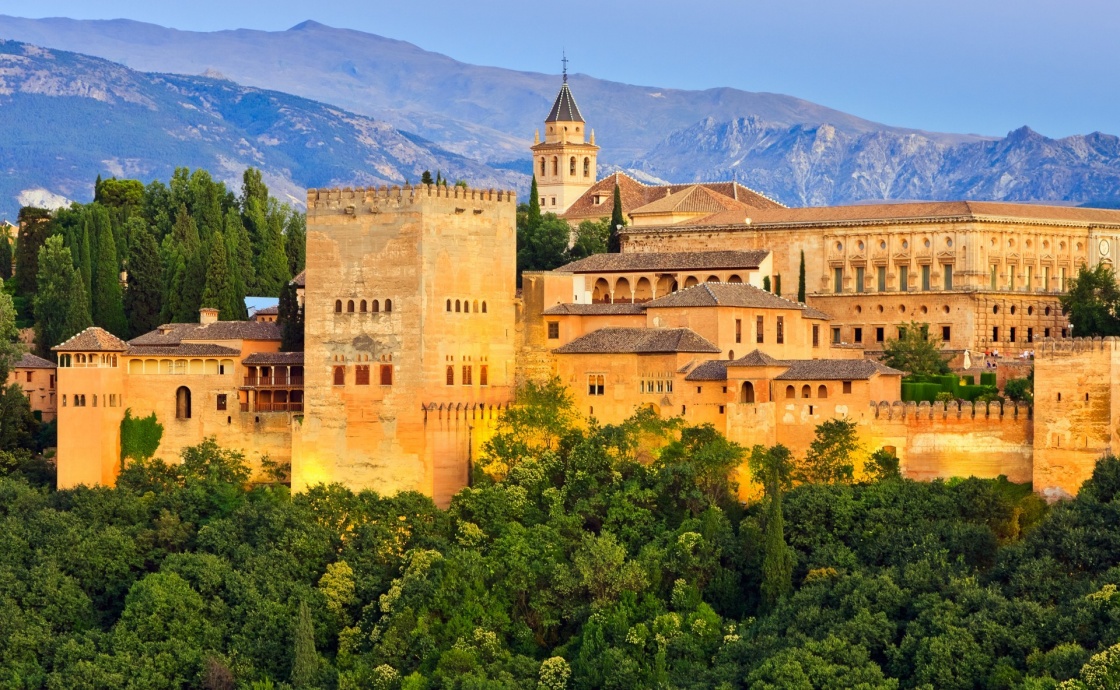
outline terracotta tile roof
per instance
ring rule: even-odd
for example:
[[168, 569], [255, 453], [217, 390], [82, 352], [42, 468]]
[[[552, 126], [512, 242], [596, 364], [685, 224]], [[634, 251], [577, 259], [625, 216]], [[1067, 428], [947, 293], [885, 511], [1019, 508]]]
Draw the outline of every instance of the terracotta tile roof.
[[645, 303], [647, 309], [665, 308], [726, 306], [771, 309], [801, 310], [806, 309], [803, 305], [780, 297], [745, 283], [701, 283]]
[[[1110, 225], [1120, 225], [1120, 210], [1102, 209], [1036, 204], [971, 201], [894, 203], [838, 206], [758, 209], [748, 213], [752, 228], [759, 226], [865, 224], [888, 222], [917, 222], [928, 220], [958, 219], [964, 221], [997, 220], [1001, 221], [1020, 220], [1035, 222]], [[672, 227], [696, 226], [743, 225], [745, 219], [739, 210], [719, 212], [707, 217], [679, 223]], [[643, 226], [626, 230], [636, 234], [644, 231]]]
[[306, 270], [303, 270], [290, 281], [290, 282], [298, 287], [306, 287]]
[[802, 311], [802, 317], [807, 319], [824, 320], [831, 320], [831, 317], [826, 313], [814, 308], [807, 306], [805, 306]]
[[250, 355], [241, 361], [246, 365], [302, 365], [304, 362], [304, 352], [258, 352]]
[[570, 121], [577, 122], [585, 122], [580, 112], [566, 80], [562, 84], [561, 88], [549, 113], [544, 122]]
[[620, 353], [645, 354], [686, 352], [719, 353], [720, 349], [697, 333], [688, 328], [664, 329], [634, 328], [602, 328], [580, 337], [553, 351], [558, 354], [597, 354]]
[[263, 315], [278, 315], [279, 311], [278, 305], [274, 305], [272, 306], [265, 307], [255, 310], [253, 313], [254, 316]]
[[14, 363], [12, 367], [18, 369], [53, 369], [57, 367], [55, 363], [37, 356], [30, 353], [24, 353], [18, 362]]
[[[571, 221], [589, 219], [610, 218], [613, 208], [613, 189], [618, 184], [624, 216], [671, 193], [675, 194], [691, 187], [698, 187], [727, 198], [730, 203], [741, 203], [754, 214], [756, 209], [784, 209], [783, 205], [763, 195], [736, 182], [725, 182], [661, 185], [646, 185], [621, 172], [616, 172], [598, 181], [580, 196], [561, 217]], [[741, 208], [732, 212], [737, 216], [744, 216]], [[595, 203], [596, 196], [600, 199], [600, 204]], [[738, 223], [744, 219], [739, 217]]]
[[789, 363], [775, 359], [771, 356], [756, 349], [744, 356], [728, 363], [728, 366], [749, 367], [778, 366], [784, 366]]
[[280, 324], [273, 322], [241, 321], [218, 321], [210, 324], [186, 323], [178, 323], [164, 324], [155, 330], [128, 341], [131, 346], [173, 346], [185, 341], [212, 340], [281, 340]]
[[727, 379], [727, 372], [728, 360], [709, 360], [695, 367], [685, 378], [685, 380], [692, 381], [723, 381]]
[[745, 203], [698, 185], [692, 185], [682, 190], [668, 193], [664, 196], [645, 205], [629, 211], [631, 215], [663, 213], [703, 213], [712, 214], [726, 211], [737, 210], [744, 214], [753, 208]]
[[779, 380], [804, 380], [808, 381], [825, 380], [861, 380], [868, 379], [877, 374], [902, 376], [903, 372], [891, 368], [874, 361], [865, 359], [861, 360], [829, 360], [798, 360], [787, 362], [789, 368], [774, 379]]
[[194, 343], [183, 343], [178, 345], [168, 346], [130, 346], [127, 355], [136, 357], [149, 356], [193, 356], [197, 357], [204, 356], [240, 356], [241, 350], [212, 344]]
[[742, 251], [727, 251], [677, 252], [640, 252], [595, 254], [557, 268], [555, 271], [577, 273], [632, 272], [697, 270], [741, 269], [746, 270], [757, 269], [770, 252], [766, 250]]
[[107, 331], [99, 327], [94, 326], [86, 329], [60, 344], [52, 347], [52, 351], [65, 352], [94, 352], [98, 351], [113, 352], [125, 352], [128, 348], [126, 343]]
[[640, 303], [595, 303], [587, 304], [565, 303], [555, 305], [543, 311], [541, 315], [640, 315], [644, 313], [644, 305]]

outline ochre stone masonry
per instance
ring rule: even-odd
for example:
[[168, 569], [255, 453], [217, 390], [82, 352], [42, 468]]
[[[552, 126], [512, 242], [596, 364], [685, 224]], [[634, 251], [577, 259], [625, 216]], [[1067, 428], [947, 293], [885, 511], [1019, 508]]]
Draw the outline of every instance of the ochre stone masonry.
[[[207, 437], [245, 453], [258, 477], [263, 457], [290, 463], [294, 491], [329, 481], [385, 493], [419, 490], [444, 507], [469, 480], [471, 466], [521, 383], [557, 376], [570, 390], [580, 414], [613, 424], [643, 408], [693, 424], [709, 423], [742, 446], [783, 444], [803, 455], [821, 422], [841, 417], [855, 422], [864, 448], [893, 450], [908, 477], [1007, 476], [1053, 499], [1075, 494], [1101, 455], [1114, 449], [1120, 422], [1120, 340], [1072, 340], [1058, 301], [1078, 267], [1120, 260], [1120, 211], [966, 202], [790, 209], [736, 183], [647, 186], [618, 173], [596, 182], [596, 145], [565, 83], [532, 151], [544, 211], [563, 211], [570, 222], [609, 216], [616, 184], [631, 226], [623, 232], [623, 254], [594, 256], [548, 272], [528, 272], [516, 291], [516, 197], [508, 192], [440, 186], [308, 190], [306, 271], [293, 280], [305, 309], [305, 352], [280, 353], [280, 327], [265, 315], [248, 322], [218, 322], [216, 311], [203, 308], [199, 324], [168, 324], [126, 343], [94, 327], [57, 346], [58, 486], [113, 484], [120, 471], [120, 421], [128, 408], [138, 417], [154, 413], [165, 430], [158, 457], [168, 460]], [[1010, 358], [1035, 352], [1035, 406], [900, 403], [901, 373], [870, 359], [911, 320], [926, 323], [958, 367], [971, 349], [973, 374], [985, 370], [984, 352], [997, 352], [1025, 376], [1031, 360]], [[50, 363], [27, 361], [13, 376], [40, 397], [44, 416], [50, 406]], [[808, 305], [795, 302], [802, 251], [805, 258]], [[757, 489], [742, 469], [742, 498]]]

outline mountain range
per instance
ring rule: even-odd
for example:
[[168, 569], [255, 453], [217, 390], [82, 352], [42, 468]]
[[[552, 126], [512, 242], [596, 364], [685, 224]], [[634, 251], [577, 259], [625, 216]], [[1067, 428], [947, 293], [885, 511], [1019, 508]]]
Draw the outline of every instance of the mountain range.
[[[402, 41], [307, 21], [285, 31], [244, 30], [189, 32], [126, 20], [25, 19], [0, 15], [0, 37], [28, 44], [6, 49], [35, 65], [34, 77], [21, 65], [15, 75], [0, 71], [0, 120], [6, 143], [0, 154], [0, 214], [13, 190], [67, 195], [88, 189], [95, 173], [161, 176], [174, 165], [204, 165], [220, 176], [232, 176], [247, 163], [262, 167], [279, 190], [298, 200], [303, 186], [400, 182], [435, 168], [483, 186], [511, 186], [525, 192], [531, 169], [528, 147], [559, 87], [559, 76], [467, 64]], [[574, 73], [569, 81], [600, 147], [600, 172], [622, 169], [644, 180], [682, 182], [733, 178], [789, 205], [816, 205], [902, 199], [982, 199], [1095, 203], [1120, 198], [1120, 140], [1098, 133], [1054, 140], [1023, 127], [1003, 137], [931, 132], [884, 125], [786, 95], [722, 88], [697, 91], [628, 85]], [[9, 148], [18, 149], [18, 158], [42, 163], [34, 172], [12, 164]], [[120, 83], [119, 96], [105, 86]]]

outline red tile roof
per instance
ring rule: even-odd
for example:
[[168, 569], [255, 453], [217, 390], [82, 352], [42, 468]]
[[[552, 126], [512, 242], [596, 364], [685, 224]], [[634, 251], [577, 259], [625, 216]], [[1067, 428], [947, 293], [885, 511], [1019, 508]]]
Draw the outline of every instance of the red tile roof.
[[[784, 209], [781, 204], [736, 182], [701, 183], [664, 185], [646, 185], [621, 172], [616, 172], [598, 181], [579, 197], [562, 216], [569, 221], [592, 220], [611, 216], [613, 208], [613, 189], [618, 184], [624, 215], [664, 197], [694, 187], [699, 187], [729, 199], [728, 203], [738, 202], [750, 209]], [[601, 203], [595, 204], [595, 197], [599, 197]]]
[[689, 328], [661, 329], [639, 328], [602, 328], [580, 337], [553, 351], [558, 354], [607, 354], [612, 353], [655, 354], [685, 352], [714, 353], [722, 352], [719, 348]]
[[129, 346], [122, 340], [102, 328], [94, 326], [86, 329], [60, 344], [52, 347], [52, 351], [65, 352], [95, 352], [99, 351], [110, 352], [125, 352]]

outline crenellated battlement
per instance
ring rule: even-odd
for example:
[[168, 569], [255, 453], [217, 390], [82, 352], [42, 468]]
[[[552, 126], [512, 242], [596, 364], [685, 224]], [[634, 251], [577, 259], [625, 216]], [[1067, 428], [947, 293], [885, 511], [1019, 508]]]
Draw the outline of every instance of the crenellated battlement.
[[508, 190], [466, 188], [453, 185], [422, 185], [412, 186], [407, 184], [403, 186], [392, 186], [344, 188], [307, 189], [307, 211], [322, 210], [337, 210], [345, 212], [354, 213], [359, 205], [370, 205], [372, 210], [382, 203], [402, 204], [416, 202], [426, 198], [454, 200], [483, 204], [500, 203], [516, 205], [516, 193]]
[[1105, 337], [1081, 338], [1049, 339], [1043, 340], [1035, 345], [1035, 355], [1036, 359], [1043, 355], [1056, 356], [1060, 357], [1065, 354], [1095, 352], [1115, 351], [1120, 350], [1120, 338], [1113, 336]]
[[997, 401], [986, 403], [975, 403], [968, 401], [936, 401], [932, 403], [925, 401], [919, 403], [912, 401], [871, 401], [870, 408], [875, 419], [912, 421], [921, 420], [943, 421], [952, 420], [985, 420], [997, 422], [1008, 420], [1029, 420], [1033, 418], [1033, 408], [1024, 402], [1002, 404]]

